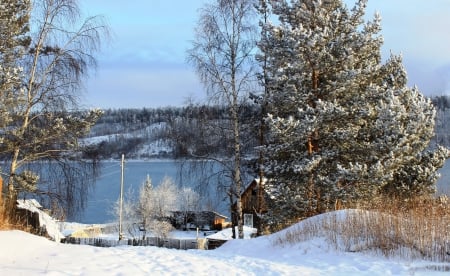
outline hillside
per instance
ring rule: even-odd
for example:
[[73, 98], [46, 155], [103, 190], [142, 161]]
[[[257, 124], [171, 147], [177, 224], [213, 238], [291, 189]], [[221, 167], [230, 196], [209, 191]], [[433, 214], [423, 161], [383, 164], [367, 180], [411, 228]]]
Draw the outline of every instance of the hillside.
[[[86, 154], [93, 155], [102, 159], [120, 159], [122, 152], [130, 159], [165, 158], [191, 157], [192, 154], [200, 156], [207, 154], [212, 155], [226, 154], [229, 149], [225, 148], [226, 140], [230, 138], [230, 133], [227, 127], [229, 120], [226, 108], [217, 106], [190, 106], [181, 107], [150, 108], [136, 109], [108, 109], [82, 142], [91, 146]], [[450, 147], [450, 98], [446, 96], [432, 98], [437, 111], [436, 118], [435, 137], [431, 144], [439, 144]], [[240, 112], [244, 145], [244, 150], [247, 155], [252, 155], [257, 144], [257, 131], [254, 121], [258, 120], [259, 112], [255, 106], [249, 105], [241, 108]], [[216, 136], [205, 135], [211, 128], [215, 129]]]
[[[227, 109], [219, 106], [188, 106], [186, 107], [171, 107], [151, 109], [129, 109], [105, 110], [103, 115], [82, 143], [89, 146], [86, 154], [103, 159], [119, 159], [123, 152], [129, 159], [167, 158], [191, 157], [192, 154], [202, 156], [206, 154], [224, 155], [228, 151], [226, 139], [231, 139], [231, 132], [227, 127], [229, 120]], [[255, 134], [257, 130], [251, 123], [258, 114], [258, 110], [252, 105], [241, 107], [242, 132], [246, 142], [243, 146], [247, 153], [251, 153], [256, 145]], [[207, 135], [213, 127], [217, 135]]]

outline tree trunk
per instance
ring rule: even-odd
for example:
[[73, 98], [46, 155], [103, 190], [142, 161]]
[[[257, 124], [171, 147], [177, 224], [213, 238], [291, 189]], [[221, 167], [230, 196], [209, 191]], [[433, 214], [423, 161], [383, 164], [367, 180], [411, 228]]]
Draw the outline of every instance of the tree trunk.
[[0, 218], [2, 215], [4, 214], [2, 214], [4, 210], [3, 201], [3, 180], [1, 176], [0, 177]]
[[243, 218], [242, 209], [241, 192], [242, 182], [240, 168], [240, 151], [239, 132], [238, 127], [239, 129], [239, 123], [235, 121], [235, 168], [234, 179], [236, 188], [236, 192], [237, 204], [236, 203], [237, 213], [238, 231], [239, 239], [243, 239], [244, 238], [243, 227]]
[[[238, 235], [239, 239], [244, 239], [243, 226], [243, 219], [242, 208], [241, 195], [242, 183], [240, 167], [241, 159], [240, 139], [239, 122], [237, 107], [237, 103], [231, 108], [232, 110], [233, 129], [234, 135], [234, 178], [233, 180], [235, 188], [234, 190], [236, 198], [236, 215], [238, 230]], [[237, 94], [233, 95], [235, 103], [237, 102]]]
[[18, 158], [20, 149], [16, 149], [14, 152], [13, 156], [9, 170], [8, 187], [8, 198], [10, 199], [12, 198], [15, 191], [14, 183], [14, 179], [13, 177], [15, 174], [17, 167]]
[[16, 190], [14, 186], [14, 176], [17, 169], [17, 165], [19, 153], [20, 149], [16, 149], [14, 152], [9, 171], [8, 185], [8, 189], [6, 201], [5, 206], [5, 214], [6, 212], [8, 218], [11, 219], [14, 213], [15, 206], [15, 202], [17, 197]]
[[237, 216], [234, 203], [234, 199], [233, 194], [235, 193], [231, 190], [234, 188], [230, 187], [229, 195], [230, 205], [231, 219], [232, 237], [234, 239], [236, 239], [236, 228], [235, 230], [236, 224], [236, 216]]
[[262, 147], [264, 144], [264, 137], [265, 125], [264, 120], [265, 108], [265, 104], [263, 101], [262, 106], [262, 111], [260, 123], [259, 136], [259, 142], [261, 148], [259, 152], [259, 169], [258, 167], [259, 180], [257, 192], [257, 230], [257, 235], [260, 236], [263, 234], [263, 223], [262, 216], [264, 200], [264, 194], [265, 196], [264, 189], [264, 153]]
[[[308, 182], [308, 212], [307, 216], [311, 216], [316, 214], [318, 210], [319, 200], [320, 195], [319, 195], [315, 186], [314, 179], [314, 171], [311, 171]], [[311, 133], [308, 138], [307, 143], [307, 148], [309, 156], [312, 156], [314, 152], [318, 152], [318, 131], [317, 129]], [[319, 71], [313, 68], [312, 73], [312, 88], [313, 92], [317, 94], [318, 90], [319, 78]], [[313, 98], [311, 101], [312, 107], [315, 107], [315, 103]]]

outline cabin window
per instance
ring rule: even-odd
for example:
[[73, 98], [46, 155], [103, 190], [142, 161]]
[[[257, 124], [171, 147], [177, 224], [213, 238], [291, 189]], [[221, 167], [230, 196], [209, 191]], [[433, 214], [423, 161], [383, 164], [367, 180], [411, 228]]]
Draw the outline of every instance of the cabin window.
[[253, 214], [244, 214], [244, 226], [250, 227], [253, 228]]

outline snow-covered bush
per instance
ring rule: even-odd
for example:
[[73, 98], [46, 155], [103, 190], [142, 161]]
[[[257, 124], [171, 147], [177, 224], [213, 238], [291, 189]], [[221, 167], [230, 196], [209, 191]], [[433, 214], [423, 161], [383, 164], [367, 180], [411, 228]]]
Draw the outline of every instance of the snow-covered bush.
[[146, 180], [142, 186], [139, 193], [139, 198], [136, 210], [137, 216], [144, 229], [159, 237], [167, 237], [169, 233], [173, 228], [169, 221], [172, 212], [176, 210], [176, 205], [178, 197], [178, 194], [176, 186], [173, 180], [166, 176], [157, 187], [153, 187], [150, 177], [148, 175]]

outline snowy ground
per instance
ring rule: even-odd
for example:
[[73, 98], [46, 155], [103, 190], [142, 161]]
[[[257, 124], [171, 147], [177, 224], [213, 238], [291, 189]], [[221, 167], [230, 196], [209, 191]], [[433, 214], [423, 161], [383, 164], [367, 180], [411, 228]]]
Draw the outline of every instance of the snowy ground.
[[384, 275], [448, 275], [450, 272], [439, 272], [429, 267], [445, 267], [447, 264], [407, 260], [396, 258], [389, 259], [370, 253], [352, 253], [333, 250], [325, 239], [320, 237], [283, 247], [275, 245], [273, 241], [280, 233], [253, 239], [237, 240], [232, 240], [215, 250], [180, 250], [151, 247], [140, 247], [124, 246], [109, 248], [102, 248], [83, 245], [71, 245], [58, 243], [20, 231], [1, 231], [0, 236], [0, 275]]

